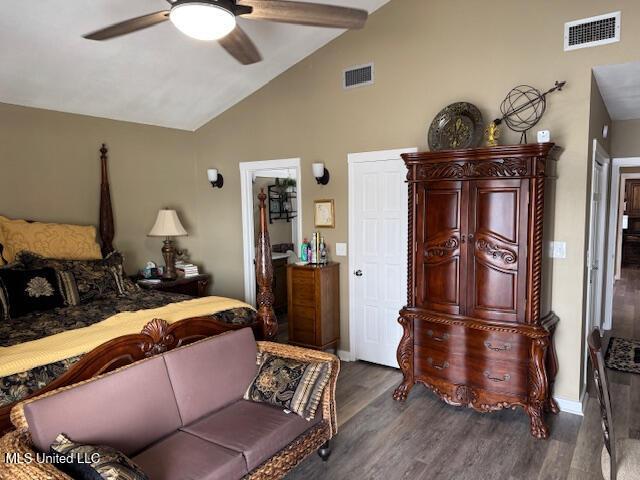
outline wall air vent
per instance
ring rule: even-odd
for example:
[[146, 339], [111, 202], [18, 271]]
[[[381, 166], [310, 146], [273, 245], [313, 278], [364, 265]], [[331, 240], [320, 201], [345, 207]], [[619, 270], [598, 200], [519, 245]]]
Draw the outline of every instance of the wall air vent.
[[611, 13], [569, 22], [565, 23], [564, 42], [564, 50], [566, 51], [603, 45], [620, 41], [620, 31], [621, 11]]
[[351, 67], [344, 71], [343, 80], [343, 85], [344, 89], [348, 89], [365, 86], [372, 85], [374, 84], [374, 63]]

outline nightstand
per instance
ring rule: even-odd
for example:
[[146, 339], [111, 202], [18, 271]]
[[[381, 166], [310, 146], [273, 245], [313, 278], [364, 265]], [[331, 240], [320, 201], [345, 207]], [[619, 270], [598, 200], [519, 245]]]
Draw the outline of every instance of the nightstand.
[[158, 283], [149, 284], [145, 283], [137, 283], [137, 280], [141, 280], [143, 278], [138, 276], [133, 278], [133, 279], [141, 288], [188, 295], [195, 297], [202, 297], [207, 296], [207, 289], [211, 276], [207, 274], [202, 274], [196, 276], [185, 278], [179, 278], [175, 280], [164, 280]]

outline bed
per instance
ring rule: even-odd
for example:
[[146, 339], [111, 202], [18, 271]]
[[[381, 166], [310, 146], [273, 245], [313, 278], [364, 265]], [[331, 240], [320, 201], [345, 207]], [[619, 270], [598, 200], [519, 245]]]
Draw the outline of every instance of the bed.
[[[220, 297], [192, 300], [188, 296], [151, 290], [132, 289], [126, 296], [109, 293], [82, 304], [32, 312], [19, 317], [0, 320], [0, 433], [11, 427], [9, 419], [11, 409], [18, 401], [87, 379], [150, 356], [211, 336], [231, 330], [250, 327], [258, 339], [273, 340], [277, 331], [277, 321], [273, 308], [271, 247], [268, 233], [265, 203], [266, 196], [263, 192], [259, 195], [260, 205], [260, 225], [256, 263], [256, 279], [258, 286], [257, 309], [242, 303]], [[115, 232], [108, 175], [108, 152], [104, 143], [100, 149], [101, 177], [99, 236], [103, 255], [107, 257], [115, 251], [113, 241]], [[35, 351], [33, 365], [23, 370], [11, 363], [16, 349], [24, 352]], [[56, 352], [56, 347], [46, 350], [61, 338], [66, 339], [65, 347]], [[46, 355], [38, 357], [38, 348], [45, 349]], [[77, 345], [67, 347], [75, 337]], [[86, 339], [92, 337], [88, 332], [93, 332], [93, 344]], [[113, 334], [120, 331], [131, 332], [123, 335]], [[111, 329], [103, 326], [110, 323]]]

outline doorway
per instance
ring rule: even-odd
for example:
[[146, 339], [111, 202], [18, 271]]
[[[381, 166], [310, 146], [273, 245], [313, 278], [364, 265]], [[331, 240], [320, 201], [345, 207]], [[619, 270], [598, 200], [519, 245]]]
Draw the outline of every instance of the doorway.
[[605, 251], [607, 220], [607, 205], [609, 182], [609, 173], [610, 159], [608, 154], [596, 139], [593, 139], [593, 155], [591, 179], [590, 212], [587, 258], [587, 280], [586, 331], [589, 332], [595, 327], [602, 329], [603, 320], [602, 309], [605, 290], [604, 286], [605, 270], [607, 266]]
[[624, 203], [626, 186], [626, 181], [640, 178], [640, 173], [629, 173], [636, 169], [640, 169], [640, 158], [633, 157], [631, 158], [614, 158], [611, 162], [611, 191], [608, 214], [607, 249], [607, 263], [605, 283], [604, 321], [602, 326], [603, 330], [612, 330], [612, 325], [615, 282], [621, 279], [622, 249], [622, 241], [624, 226], [624, 215], [625, 207]]
[[[243, 244], [243, 263], [245, 302], [256, 306], [255, 264], [257, 225], [256, 227], [257, 195], [262, 188], [267, 196], [267, 211], [272, 247], [279, 244], [278, 250], [284, 249], [284, 252], [272, 252], [273, 262], [281, 263], [290, 247], [284, 248], [285, 244], [289, 245], [294, 253], [298, 254], [299, 244], [302, 237], [302, 219], [298, 201], [301, 197], [301, 175], [300, 158], [247, 162], [240, 163]], [[286, 293], [281, 287], [278, 291]]]
[[349, 312], [350, 349], [354, 360], [362, 360], [398, 368], [396, 350], [402, 335], [402, 329], [397, 322], [399, 311], [406, 304], [407, 290], [407, 242], [408, 194], [406, 179], [407, 170], [401, 157], [402, 153], [416, 152], [417, 148], [352, 154], [348, 155], [349, 177]]

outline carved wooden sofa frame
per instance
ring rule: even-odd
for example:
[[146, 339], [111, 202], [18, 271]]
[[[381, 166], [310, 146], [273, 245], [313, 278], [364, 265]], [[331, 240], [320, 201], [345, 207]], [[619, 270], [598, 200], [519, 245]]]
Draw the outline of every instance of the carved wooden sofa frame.
[[[328, 442], [338, 433], [335, 397], [337, 379], [340, 368], [340, 362], [333, 354], [265, 341], [257, 341], [259, 354], [267, 353], [302, 361], [330, 362], [332, 366], [331, 377], [325, 388], [320, 405], [323, 421], [296, 439], [270, 459], [245, 476], [243, 480], [253, 480], [280, 479], [315, 451], [326, 461], [329, 455]], [[102, 346], [117, 348], [123, 361], [133, 358], [137, 361], [193, 342], [209, 336], [215, 329], [209, 319], [186, 319], [171, 325], [163, 320], [155, 319], [147, 324], [141, 334], [122, 336]], [[32, 459], [36, 457], [24, 412], [24, 400], [14, 406], [11, 411], [11, 422], [15, 428], [0, 438], [0, 477], [15, 480], [73, 480], [50, 464], [33, 462], [29, 463], [9, 463], [6, 459], [8, 454], [17, 454], [24, 458], [28, 454]], [[45, 397], [92, 380], [89, 378], [75, 384], [52, 389], [41, 395]], [[111, 370], [115, 370], [116, 362], [111, 364]], [[107, 374], [103, 369], [99, 376]], [[126, 362], [125, 367], [135, 362]]]

